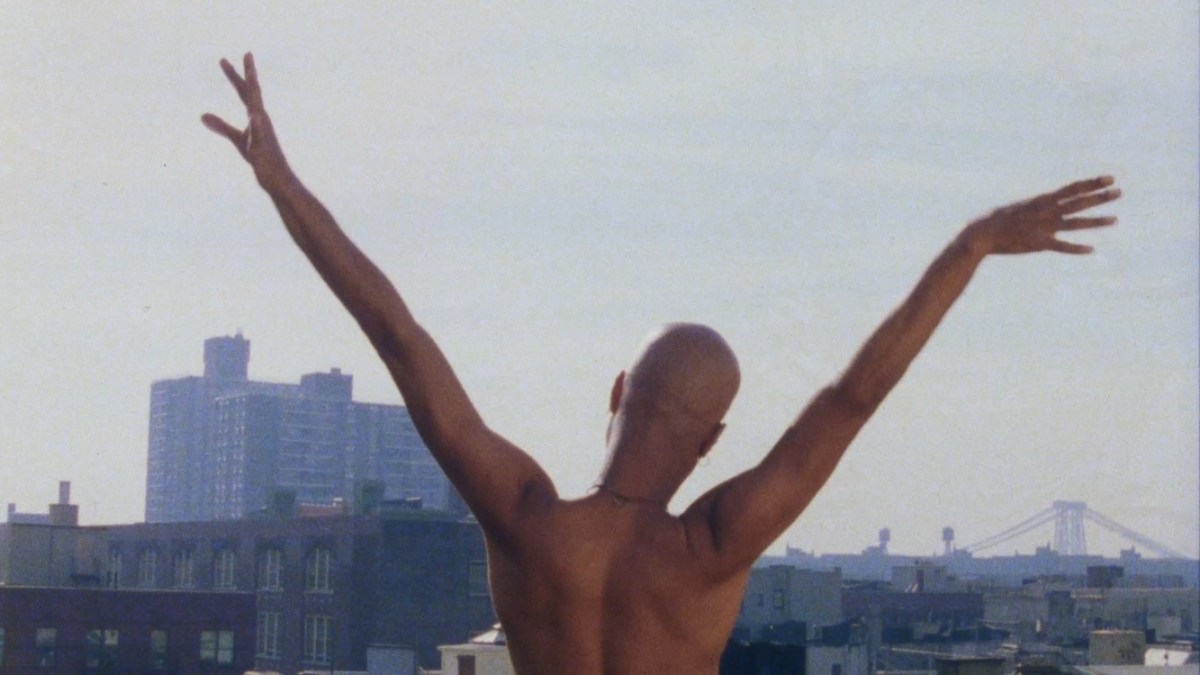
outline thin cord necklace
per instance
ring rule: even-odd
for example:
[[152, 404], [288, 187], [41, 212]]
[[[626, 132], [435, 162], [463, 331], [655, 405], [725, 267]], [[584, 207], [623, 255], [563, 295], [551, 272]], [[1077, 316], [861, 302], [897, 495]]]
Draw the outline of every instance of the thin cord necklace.
[[653, 505], [666, 509], [665, 501], [651, 498], [630, 496], [625, 495], [602, 483], [598, 483], [593, 485], [589, 492], [601, 491], [609, 495], [612, 499], [615, 505], [619, 507], [632, 503], [636, 504], [641, 503]]

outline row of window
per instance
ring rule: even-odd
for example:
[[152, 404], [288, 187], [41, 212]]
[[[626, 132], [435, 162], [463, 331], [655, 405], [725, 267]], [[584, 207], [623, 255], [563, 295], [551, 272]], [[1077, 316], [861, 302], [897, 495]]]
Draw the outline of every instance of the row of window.
[[[90, 669], [115, 669], [119, 664], [120, 630], [108, 628], [92, 628], [84, 633], [84, 665]], [[227, 630], [201, 631], [199, 643], [199, 660], [201, 665], [218, 666], [232, 665], [234, 658], [234, 632]], [[34, 639], [35, 664], [40, 668], [52, 668], [58, 666], [60, 647], [58, 629], [51, 627], [36, 628]], [[150, 633], [148, 661], [147, 665], [152, 669], [166, 669], [168, 665], [169, 634], [167, 630], [152, 629]], [[0, 627], [0, 666], [4, 665], [7, 645], [5, 628]]]
[[[304, 662], [319, 665], [330, 664], [332, 656], [332, 617], [324, 615], [305, 615], [303, 629], [304, 630], [302, 656]], [[256, 656], [260, 658], [275, 659], [280, 658], [281, 624], [281, 612], [263, 611], [258, 614], [256, 633]]]
[[[330, 548], [319, 547], [310, 551], [305, 561], [305, 590], [315, 592], [332, 592], [332, 570], [333, 556]], [[259, 555], [258, 568], [258, 588], [264, 590], [282, 590], [283, 551], [273, 547], [264, 551]], [[237, 552], [229, 549], [221, 549], [214, 555], [212, 567], [213, 575], [213, 588], [231, 590], [236, 589]], [[176, 551], [171, 564], [172, 586], [178, 588], [190, 588], [195, 586], [195, 568], [192, 549], [183, 548]], [[138, 558], [136, 586], [146, 588], [158, 587], [158, 555], [156, 549], [147, 549], [140, 552]], [[118, 547], [109, 550], [105, 576], [105, 586], [109, 588], [121, 588], [124, 584], [120, 574], [123, 568], [123, 553]]]

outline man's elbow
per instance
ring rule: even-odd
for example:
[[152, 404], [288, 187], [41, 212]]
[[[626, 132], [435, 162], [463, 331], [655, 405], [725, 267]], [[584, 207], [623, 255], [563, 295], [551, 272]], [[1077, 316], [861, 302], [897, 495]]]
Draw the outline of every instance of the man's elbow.
[[421, 327], [412, 322], [406, 323], [397, 322], [379, 314], [372, 314], [369, 319], [359, 320], [360, 327], [381, 356], [388, 357], [404, 363], [414, 351], [415, 347], [423, 340], [431, 339]]
[[820, 395], [826, 405], [855, 417], [868, 417], [873, 414], [890, 391], [890, 387], [886, 387], [880, 384], [871, 382], [846, 382], [844, 379], [827, 387]]

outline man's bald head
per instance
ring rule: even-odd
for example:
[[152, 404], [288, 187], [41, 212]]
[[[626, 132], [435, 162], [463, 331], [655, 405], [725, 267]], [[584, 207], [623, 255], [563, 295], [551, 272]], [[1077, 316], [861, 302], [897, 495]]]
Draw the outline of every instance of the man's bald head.
[[670, 422], [689, 426], [696, 424], [706, 428], [719, 423], [727, 411], [740, 384], [740, 371], [736, 357], [727, 343], [714, 329], [698, 324], [676, 323], [665, 326], [651, 335], [644, 344], [625, 378], [622, 406], [627, 415], [661, 417]]

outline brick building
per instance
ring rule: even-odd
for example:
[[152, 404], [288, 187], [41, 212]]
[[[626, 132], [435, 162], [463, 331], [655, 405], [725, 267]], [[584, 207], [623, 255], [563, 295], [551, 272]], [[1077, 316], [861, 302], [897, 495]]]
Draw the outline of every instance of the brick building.
[[104, 584], [116, 587], [253, 591], [256, 595], [254, 655], [257, 668], [290, 673], [305, 669], [365, 670], [367, 649], [372, 645], [394, 645], [413, 650], [422, 666], [438, 664], [437, 645], [461, 641], [495, 621], [487, 588], [486, 556], [480, 531], [476, 523], [448, 517], [443, 513], [385, 506], [378, 515], [344, 515], [187, 523], [129, 525], [106, 528], [103, 568]]
[[136, 673], [186, 675], [205, 673], [239, 675], [254, 664], [254, 593], [244, 592], [156, 592], [125, 590], [0, 586], [0, 674]]
[[[99, 597], [123, 601], [127, 597], [166, 603], [195, 596], [248, 598], [224, 609], [236, 612], [226, 623], [250, 627], [249, 636], [233, 633], [235, 649], [249, 649], [251, 664], [261, 670], [287, 672], [306, 670], [364, 670], [369, 649], [387, 647], [412, 650], [423, 668], [439, 664], [438, 645], [458, 643], [495, 622], [487, 585], [486, 557], [481, 530], [475, 522], [446, 512], [421, 510], [418, 502], [358, 501], [368, 512], [355, 513], [346, 508], [298, 509], [284, 500], [280, 509], [253, 519], [79, 527], [69, 520], [62, 523], [0, 523], [0, 582], [8, 592], [18, 587], [75, 593], [120, 591]], [[100, 618], [61, 633], [62, 639], [91, 630], [116, 630], [124, 651], [151, 630], [182, 631], [196, 611], [165, 615], [153, 626], [111, 626]], [[9, 645], [26, 643], [27, 617], [0, 623]], [[118, 607], [111, 616], [124, 616]]]

